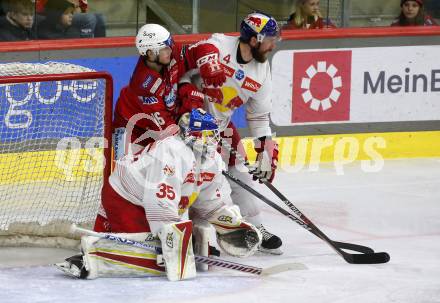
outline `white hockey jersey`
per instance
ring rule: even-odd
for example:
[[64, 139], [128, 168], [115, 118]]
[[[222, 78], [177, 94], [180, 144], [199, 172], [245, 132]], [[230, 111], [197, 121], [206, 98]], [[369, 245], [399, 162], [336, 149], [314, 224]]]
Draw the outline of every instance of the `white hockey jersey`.
[[156, 234], [165, 223], [176, 222], [180, 220], [184, 212], [191, 206], [199, 218], [208, 218], [224, 205], [220, 192], [222, 179], [221, 171], [224, 165], [220, 155], [214, 151], [206, 155], [206, 159], [202, 162], [195, 157], [191, 149], [177, 136], [171, 136], [148, 146], [137, 156], [126, 156], [117, 161], [115, 170], [109, 178], [109, 182], [117, 193], [130, 202], [143, 207], [152, 232]]
[[[271, 136], [271, 130], [269, 124], [269, 117], [272, 106], [271, 92], [272, 88], [271, 75], [269, 62], [261, 63], [254, 60], [246, 64], [239, 64], [237, 61], [237, 51], [239, 43], [238, 37], [229, 36], [222, 34], [214, 34], [206, 41], [215, 45], [219, 50], [220, 57], [219, 59], [226, 72], [227, 80], [220, 89], [208, 88], [209, 95], [216, 95], [218, 98], [205, 98], [205, 107], [219, 122], [219, 127], [222, 131], [226, 128], [230, 121], [234, 110], [244, 104], [246, 105], [246, 117], [252, 136], [256, 137]], [[193, 82], [202, 90], [202, 82], [197, 70], [190, 70], [181, 78], [180, 82]]]

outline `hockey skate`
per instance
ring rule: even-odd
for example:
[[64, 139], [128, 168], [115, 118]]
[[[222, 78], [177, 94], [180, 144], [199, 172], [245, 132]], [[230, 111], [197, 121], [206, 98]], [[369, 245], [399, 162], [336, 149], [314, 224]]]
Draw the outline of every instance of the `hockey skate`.
[[85, 266], [82, 253], [78, 255], [75, 255], [64, 260], [66, 261], [63, 262], [54, 264], [56, 267], [68, 275], [79, 279], [86, 279], [88, 275], [88, 272]]
[[282, 240], [277, 236], [267, 231], [263, 225], [262, 224], [257, 227], [260, 232], [261, 232], [262, 236], [263, 237], [262, 242], [258, 250], [263, 253], [278, 255], [284, 254], [283, 253], [283, 252], [280, 248], [282, 244]]

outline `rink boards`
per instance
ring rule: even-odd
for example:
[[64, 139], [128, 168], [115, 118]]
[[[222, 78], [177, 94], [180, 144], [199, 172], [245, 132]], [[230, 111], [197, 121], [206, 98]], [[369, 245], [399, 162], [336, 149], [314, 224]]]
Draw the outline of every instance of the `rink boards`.
[[[282, 137], [276, 139], [279, 145], [279, 168], [298, 167], [306, 164], [311, 166], [326, 162], [351, 163], [357, 161], [364, 161], [379, 162], [383, 159], [414, 158], [425, 158], [440, 157], [440, 131], [433, 131], [429, 132], [411, 132], [373, 133], [338, 135], [306, 136]], [[83, 149], [57, 150], [0, 154], [0, 184], [10, 184], [31, 181], [48, 181], [53, 180], [76, 181], [86, 178], [101, 176], [103, 172], [103, 155], [101, 149]], [[243, 142], [247, 153], [251, 160], [255, 159], [255, 153], [251, 139], [245, 138]]]
[[[283, 167], [296, 166], [306, 164], [314, 165], [322, 162], [337, 162], [348, 163], [365, 160], [378, 161], [382, 159], [417, 158], [425, 158], [440, 157], [440, 131], [428, 131], [426, 132], [404, 132], [382, 133], [374, 133], [331, 135], [283, 137], [275, 139], [279, 145], [279, 160], [278, 167], [283, 168]], [[250, 138], [243, 141], [247, 153], [251, 159], [255, 159], [255, 152]]]

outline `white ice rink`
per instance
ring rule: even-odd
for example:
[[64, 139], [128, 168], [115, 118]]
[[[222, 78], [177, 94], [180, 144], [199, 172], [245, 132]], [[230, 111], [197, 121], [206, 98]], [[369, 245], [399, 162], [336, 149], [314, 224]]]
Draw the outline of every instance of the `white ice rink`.
[[[26, 266], [17, 266], [17, 262], [33, 264], [47, 264], [59, 261], [72, 252], [58, 252], [59, 256], [54, 253], [49, 261], [41, 257], [42, 251], [37, 249], [0, 248], [0, 303], [34, 302], [72, 302], [79, 303], [186, 302], [249, 302], [362, 303], [396, 302], [401, 303], [427, 303], [440, 302], [440, 159], [388, 160], [383, 169], [376, 173], [364, 173], [358, 163], [345, 167], [345, 175], [337, 175], [333, 165], [321, 165], [319, 172], [302, 171], [295, 173], [278, 173], [275, 184], [294, 204], [333, 240], [348, 242], [369, 246], [377, 251], [387, 251], [391, 257], [390, 263], [377, 265], [349, 265], [324, 242], [269, 207], [263, 206], [268, 229], [281, 236], [284, 242], [284, 254], [280, 256], [257, 255], [236, 261], [257, 266], [269, 266], [287, 262], [300, 262], [308, 266], [308, 270], [288, 272], [263, 278], [220, 269], [201, 274], [194, 280], [182, 282], [168, 282], [166, 278], [77, 280], [67, 277], [50, 265]], [[275, 197], [262, 188], [262, 192], [277, 201]]]

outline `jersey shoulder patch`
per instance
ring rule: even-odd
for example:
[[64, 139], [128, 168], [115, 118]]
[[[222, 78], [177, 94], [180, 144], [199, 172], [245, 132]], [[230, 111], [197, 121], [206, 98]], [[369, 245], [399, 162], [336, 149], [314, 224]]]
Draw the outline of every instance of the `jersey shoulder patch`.
[[141, 102], [145, 105], [151, 105], [156, 104], [160, 101], [159, 100], [157, 97], [153, 96], [146, 97], [144, 96], [140, 96]]
[[141, 91], [143, 96], [153, 95], [160, 96], [159, 94], [161, 91], [163, 80], [160, 74], [153, 70], [147, 67], [144, 62], [140, 61], [137, 66], [134, 73], [132, 78], [131, 85], [137, 91]]

